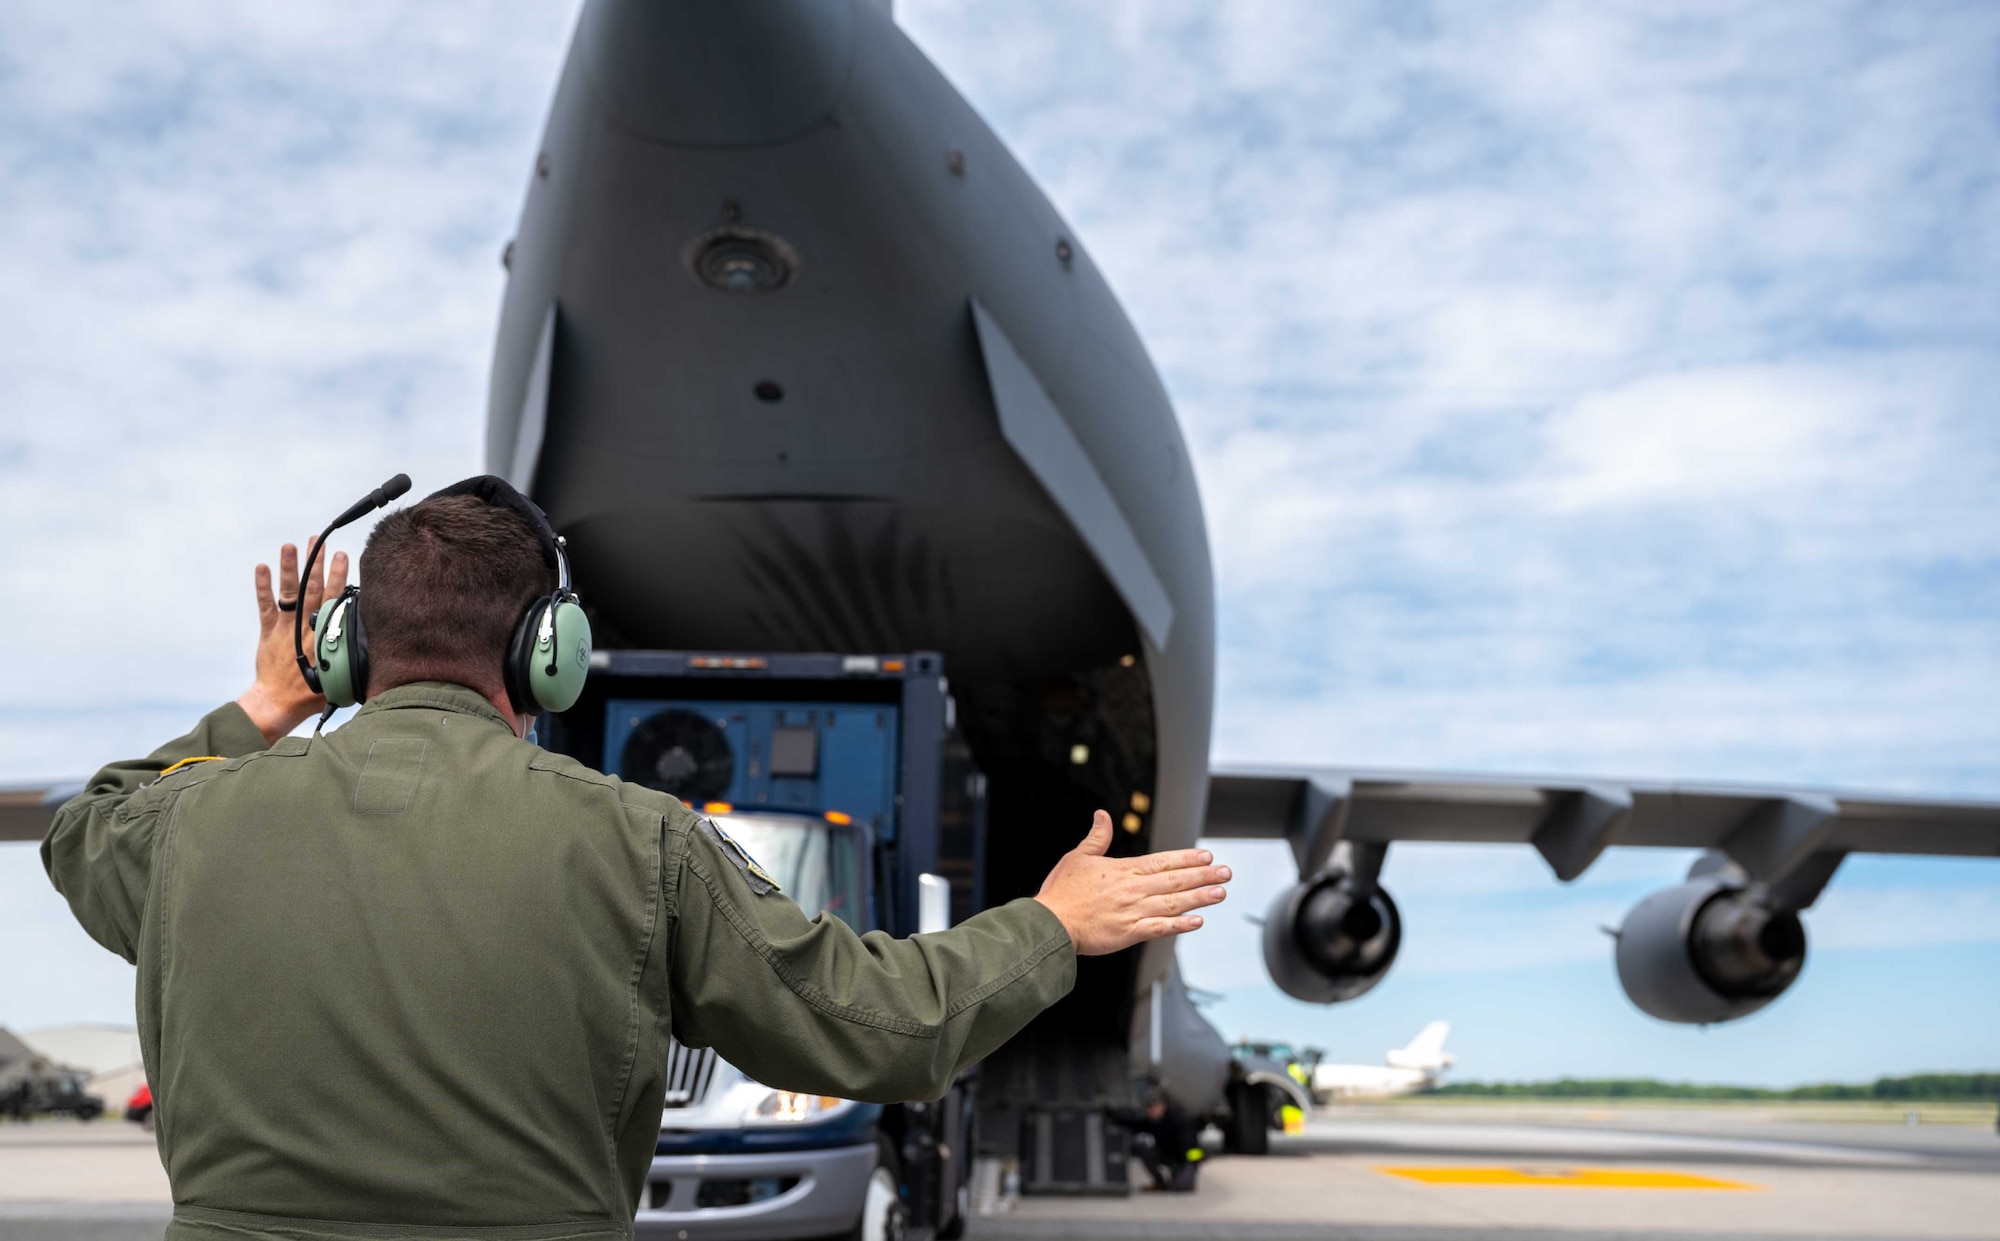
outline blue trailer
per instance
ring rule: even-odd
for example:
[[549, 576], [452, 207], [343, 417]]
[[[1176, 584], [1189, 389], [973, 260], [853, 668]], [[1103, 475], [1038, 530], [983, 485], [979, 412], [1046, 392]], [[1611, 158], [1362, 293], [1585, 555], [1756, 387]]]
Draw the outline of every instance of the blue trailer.
[[[842, 918], [859, 932], [880, 928], [898, 936], [948, 925], [982, 907], [986, 785], [959, 734], [940, 655], [719, 654], [626, 650], [596, 652], [587, 697], [563, 717], [544, 717], [538, 728], [543, 744], [622, 778], [664, 790], [722, 822], [808, 913]], [[754, 1081], [706, 1048], [672, 1045], [662, 1130], [637, 1224], [639, 1236], [685, 1240], [750, 1238], [958, 1236], [968, 1222], [976, 1133], [978, 1073], [969, 1070], [940, 1102], [884, 1106], [788, 1091]]]

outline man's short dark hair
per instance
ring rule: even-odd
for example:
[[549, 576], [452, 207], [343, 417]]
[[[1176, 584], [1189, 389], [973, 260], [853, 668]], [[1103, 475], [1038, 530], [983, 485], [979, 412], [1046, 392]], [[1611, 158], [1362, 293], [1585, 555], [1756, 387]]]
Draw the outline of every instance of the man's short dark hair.
[[502, 663], [514, 628], [532, 600], [552, 592], [557, 582], [536, 535], [521, 516], [467, 494], [429, 499], [387, 515], [372, 531], [360, 559], [361, 615], [368, 643], [370, 693], [417, 680], [446, 680], [486, 691], [502, 687]]

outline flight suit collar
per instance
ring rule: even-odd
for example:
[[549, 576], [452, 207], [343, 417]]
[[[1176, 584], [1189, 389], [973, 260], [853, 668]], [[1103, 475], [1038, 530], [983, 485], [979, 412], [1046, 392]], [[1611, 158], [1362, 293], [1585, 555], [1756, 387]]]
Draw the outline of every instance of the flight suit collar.
[[381, 711], [414, 708], [440, 709], [484, 718], [513, 733], [512, 726], [484, 695], [466, 686], [442, 681], [419, 681], [400, 685], [370, 698], [357, 713], [357, 718]]

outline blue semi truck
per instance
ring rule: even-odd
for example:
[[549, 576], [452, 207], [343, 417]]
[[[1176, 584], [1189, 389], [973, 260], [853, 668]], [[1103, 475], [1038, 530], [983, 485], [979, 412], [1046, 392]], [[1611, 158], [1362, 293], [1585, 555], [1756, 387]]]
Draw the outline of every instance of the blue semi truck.
[[[959, 735], [940, 655], [720, 654], [624, 650], [596, 652], [586, 696], [568, 713], [539, 722], [541, 743], [614, 775], [671, 793], [718, 820], [807, 912], [898, 935], [941, 928], [984, 906], [985, 782]], [[942, 1101], [884, 1107], [788, 1091], [753, 1081], [706, 1048], [671, 1047], [662, 1131], [637, 1223], [639, 1235], [683, 1241], [747, 1238], [958, 1236], [968, 1220], [976, 1144], [978, 1072], [969, 1070]]]

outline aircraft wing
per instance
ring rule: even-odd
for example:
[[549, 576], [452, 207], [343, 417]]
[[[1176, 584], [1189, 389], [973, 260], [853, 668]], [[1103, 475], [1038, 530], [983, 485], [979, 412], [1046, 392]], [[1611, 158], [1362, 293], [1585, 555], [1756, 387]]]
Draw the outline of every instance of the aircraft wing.
[[67, 800], [83, 791], [83, 781], [45, 782], [23, 785], [0, 785], [0, 842], [39, 842], [45, 835], [57, 809]]
[[2000, 803], [1756, 787], [1613, 780], [1547, 779], [1328, 769], [1218, 769], [1212, 778], [1204, 836], [1283, 839], [1292, 845], [1302, 877], [1322, 871], [1342, 840], [1375, 855], [1396, 840], [1532, 844], [1564, 882], [1577, 878], [1610, 845], [1719, 850], [1757, 881], [1774, 882], [1803, 871], [1830, 869], [1848, 852], [2000, 857]]

